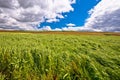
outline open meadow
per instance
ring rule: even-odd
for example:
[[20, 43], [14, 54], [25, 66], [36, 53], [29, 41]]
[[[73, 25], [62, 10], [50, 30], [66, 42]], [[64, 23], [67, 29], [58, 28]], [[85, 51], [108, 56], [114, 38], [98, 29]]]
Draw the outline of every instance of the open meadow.
[[120, 80], [120, 33], [102, 33], [82, 32], [7, 32], [1, 31], [0, 34], [0, 80]]

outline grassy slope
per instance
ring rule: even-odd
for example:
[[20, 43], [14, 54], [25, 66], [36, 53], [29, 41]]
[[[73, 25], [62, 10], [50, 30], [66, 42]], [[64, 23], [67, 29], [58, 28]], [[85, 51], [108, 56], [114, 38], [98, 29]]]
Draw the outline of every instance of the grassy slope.
[[120, 36], [111, 36], [83, 35], [77, 35], [53, 34], [41, 34], [21, 33], [0, 33], [0, 80], [6, 80], [4, 79], [13, 80], [63, 80], [120, 80]]

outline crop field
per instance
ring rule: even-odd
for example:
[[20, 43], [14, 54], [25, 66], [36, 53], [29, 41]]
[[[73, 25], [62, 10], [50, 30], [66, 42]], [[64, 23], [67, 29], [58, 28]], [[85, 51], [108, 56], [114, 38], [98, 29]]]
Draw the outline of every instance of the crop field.
[[63, 33], [58, 32], [38, 33], [34, 34], [34, 32], [25, 32], [27, 33], [21, 32], [0, 32], [0, 80], [120, 80], [120, 33], [90, 33], [67, 32], [61, 32]]

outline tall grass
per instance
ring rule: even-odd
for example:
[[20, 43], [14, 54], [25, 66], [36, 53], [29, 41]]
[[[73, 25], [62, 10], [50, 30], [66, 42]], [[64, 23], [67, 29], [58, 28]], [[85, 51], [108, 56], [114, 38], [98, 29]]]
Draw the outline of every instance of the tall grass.
[[84, 35], [77, 36], [73, 35], [45, 34], [32, 34], [26, 33], [27, 34], [16, 33], [0, 33], [0, 80], [120, 80], [120, 37], [118, 36], [104, 36]]

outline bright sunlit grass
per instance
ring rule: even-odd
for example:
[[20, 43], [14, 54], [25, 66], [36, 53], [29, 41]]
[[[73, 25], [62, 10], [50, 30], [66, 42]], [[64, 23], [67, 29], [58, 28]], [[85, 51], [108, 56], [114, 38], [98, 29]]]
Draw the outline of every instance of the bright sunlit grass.
[[75, 35], [55, 34], [35, 34], [27, 33], [23, 34], [19, 33], [0, 33], [0, 80], [120, 80], [120, 37], [118, 36], [107, 36], [101, 35], [103, 36], [95, 35]]

